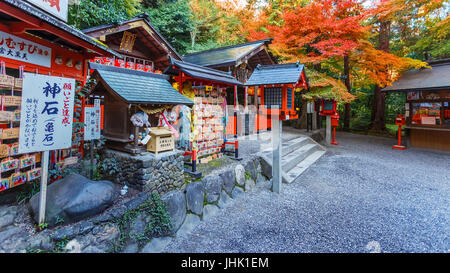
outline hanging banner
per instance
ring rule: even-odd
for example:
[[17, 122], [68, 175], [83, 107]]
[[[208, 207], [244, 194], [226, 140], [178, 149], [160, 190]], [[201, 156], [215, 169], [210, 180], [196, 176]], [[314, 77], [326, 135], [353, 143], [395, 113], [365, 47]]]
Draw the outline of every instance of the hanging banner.
[[22, 112], [20, 122], [19, 153], [28, 153], [64, 149], [71, 147], [72, 139], [73, 113], [74, 106], [75, 80], [67, 78], [55, 77], [37, 74], [25, 73], [23, 83], [22, 106]]
[[64, 21], [65, 22], [67, 22], [68, 14], [68, 4], [69, 0], [25, 0], [30, 3], [31, 3], [46, 12]]
[[85, 109], [85, 113], [84, 118], [85, 116], [84, 139], [86, 141], [100, 139], [101, 135], [101, 108], [99, 107], [86, 107]]
[[0, 31], [0, 57], [7, 58], [37, 65], [50, 68], [51, 66], [51, 61], [52, 49], [41, 45], [18, 37], [4, 32]]

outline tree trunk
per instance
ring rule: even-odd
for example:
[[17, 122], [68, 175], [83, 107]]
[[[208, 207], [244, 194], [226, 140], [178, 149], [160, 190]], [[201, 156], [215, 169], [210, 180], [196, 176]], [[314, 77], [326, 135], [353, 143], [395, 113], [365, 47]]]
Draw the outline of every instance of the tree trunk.
[[[351, 93], [350, 78], [349, 59], [348, 55], [344, 57], [344, 73], [345, 77], [344, 82], [348, 92]], [[344, 126], [344, 128], [343, 126], [344, 131], [350, 131], [350, 121], [351, 111], [351, 107], [350, 103], [346, 103], [345, 106]]]
[[[385, 93], [381, 93], [381, 87], [375, 85], [374, 92], [374, 98], [372, 107], [371, 122], [371, 131], [386, 131], [385, 116]], [[390, 51], [390, 35], [391, 21], [384, 21], [386, 22], [381, 22], [379, 34], [379, 44], [378, 49], [388, 52]]]

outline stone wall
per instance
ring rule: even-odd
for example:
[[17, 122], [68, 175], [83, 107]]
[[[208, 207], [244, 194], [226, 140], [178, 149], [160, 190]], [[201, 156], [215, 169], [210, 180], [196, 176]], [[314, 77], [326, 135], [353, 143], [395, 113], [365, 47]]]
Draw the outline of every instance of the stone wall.
[[127, 231], [132, 236], [122, 243], [124, 248], [114, 250], [113, 245], [118, 244], [123, 234], [118, 220], [123, 219], [132, 211], [138, 208], [150, 198], [151, 192], [143, 192], [122, 204], [117, 204], [103, 213], [86, 220], [73, 224], [59, 226], [53, 229], [49, 229], [31, 235], [26, 232], [24, 228], [15, 224], [15, 219], [17, 214], [17, 207], [8, 207], [0, 208], [0, 219], [5, 220], [0, 222], [0, 252], [53, 251], [60, 245], [63, 247], [57, 251], [77, 253], [99, 253], [110, 252], [147, 253], [160, 252], [172, 239], [174, 235], [179, 236], [191, 231], [202, 221], [206, 221], [220, 210], [228, 206], [235, 199], [242, 198], [246, 192], [251, 191], [258, 185], [270, 189], [271, 183], [262, 173], [261, 160], [257, 158], [253, 158], [222, 168], [204, 177], [200, 181], [192, 182], [178, 189], [170, 191], [160, 197], [172, 221], [172, 229], [165, 237], [153, 238], [144, 244], [138, 243], [135, 238], [142, 233], [150, 218], [148, 215], [139, 215], [130, 222], [131, 230]]
[[124, 183], [140, 191], [147, 192], [157, 192], [162, 195], [172, 190], [180, 188], [184, 183], [184, 171], [183, 152], [178, 150], [161, 153], [157, 155], [148, 152], [135, 156], [122, 152], [108, 149], [104, 151], [104, 156], [107, 158], [115, 158], [117, 161], [119, 166], [120, 172], [106, 178], [116, 183]]

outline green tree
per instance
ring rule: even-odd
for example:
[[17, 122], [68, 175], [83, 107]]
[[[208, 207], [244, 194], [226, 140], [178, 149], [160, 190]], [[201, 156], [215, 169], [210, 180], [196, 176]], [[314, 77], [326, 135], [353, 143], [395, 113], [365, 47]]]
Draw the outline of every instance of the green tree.
[[77, 4], [73, 4], [69, 6], [68, 24], [69, 24], [79, 29], [84, 29], [104, 24], [117, 23], [132, 18], [140, 12], [140, 0], [82, 0]]
[[188, 0], [159, 0], [154, 3], [151, 1], [147, 1], [147, 3], [143, 3], [143, 10], [149, 14], [150, 22], [180, 54], [185, 54], [190, 47], [191, 43], [191, 31], [195, 28], [192, 19], [192, 15]]

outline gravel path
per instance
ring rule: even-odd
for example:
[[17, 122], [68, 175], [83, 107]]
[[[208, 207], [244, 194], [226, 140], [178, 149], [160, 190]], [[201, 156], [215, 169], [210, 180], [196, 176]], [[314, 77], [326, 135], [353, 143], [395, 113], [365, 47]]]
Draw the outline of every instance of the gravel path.
[[450, 252], [450, 154], [410, 149], [403, 151], [395, 151], [390, 148], [396, 140], [343, 133], [338, 133], [337, 140], [341, 144], [337, 147], [329, 147], [326, 155], [304, 173], [302, 181], [289, 185], [283, 185], [283, 193], [278, 195], [269, 191], [267, 187], [260, 186], [254, 191], [237, 200], [206, 222], [202, 222], [189, 234], [174, 238], [163, 252], [377, 252]]

